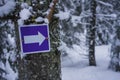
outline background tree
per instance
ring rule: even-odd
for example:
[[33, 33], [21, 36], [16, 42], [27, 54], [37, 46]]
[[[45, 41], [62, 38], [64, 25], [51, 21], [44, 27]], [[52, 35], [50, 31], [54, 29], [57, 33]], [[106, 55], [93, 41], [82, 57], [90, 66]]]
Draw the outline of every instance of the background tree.
[[89, 24], [87, 26], [87, 35], [86, 33], [87, 39], [88, 50], [89, 58], [89, 65], [92, 66], [96, 66], [95, 53], [95, 39], [96, 25], [96, 5], [97, 7], [96, 2], [95, 0], [91, 0], [90, 3], [90, 16], [88, 22]]
[[111, 59], [109, 67], [110, 68], [113, 70], [118, 71], [120, 71], [120, 26], [119, 22], [120, 24], [119, 18], [120, 20], [120, 13], [119, 15], [120, 7], [117, 5], [120, 5], [120, 1], [119, 3], [117, 0], [111, 0], [113, 1], [108, 1], [109, 3], [113, 5], [114, 14], [116, 14], [116, 19], [113, 24], [113, 28], [112, 26], [113, 33], [111, 35], [111, 45], [112, 43], [111, 47], [111, 51], [110, 51], [111, 53], [110, 57], [111, 55]]
[[97, 1], [98, 6], [97, 7], [97, 26], [96, 41], [96, 45], [105, 44], [109, 44], [113, 45], [111, 47], [111, 52], [110, 50], [111, 56], [110, 54], [111, 58], [111, 59], [109, 67], [110, 68], [114, 70], [119, 71], [119, 37], [118, 39], [119, 31], [119, 12], [120, 8], [118, 6], [120, 3], [115, 0], [110, 0], [112, 1], [106, 0], [100, 0], [102, 1]]
[[[95, 43], [95, 30], [96, 18], [95, 13], [96, 15], [96, 3], [91, 1], [85, 0], [74, 0], [70, 1], [61, 1], [60, 4], [60, 11], [61, 17], [60, 15], [56, 15], [59, 16], [60, 20], [61, 30], [61, 45], [62, 45], [66, 46], [61, 50], [63, 54], [64, 55], [70, 57], [72, 57], [72, 55], [78, 55], [80, 58], [81, 54], [85, 56], [86, 54], [85, 55], [86, 48], [86, 44], [85, 46], [86, 41], [85, 40], [87, 37], [87, 43], [89, 44], [87, 44], [89, 48], [88, 53], [87, 55], [90, 53], [90, 54], [92, 57], [92, 59], [94, 58], [94, 60], [92, 60], [90, 56], [88, 56], [86, 56], [90, 58], [87, 58], [91, 60], [88, 61], [94, 61], [95, 61], [94, 50], [95, 45], [94, 41]], [[79, 52], [76, 52], [76, 54], [72, 54], [72, 51], [76, 50], [76, 47], [80, 47]], [[87, 25], [87, 35], [86, 33], [86, 24]], [[87, 21], [89, 16], [89, 20], [90, 20], [92, 21]], [[85, 38], [86, 34], [87, 36], [86, 38]], [[92, 44], [90, 43], [93, 42]], [[85, 53], [83, 53], [84, 51]], [[63, 16], [65, 17], [62, 17]]]
[[113, 30], [112, 29], [113, 25], [114, 27], [114, 22], [116, 19], [116, 14], [114, 13], [113, 6], [110, 2], [109, 4], [109, 1], [103, 0], [99, 1], [97, 1], [97, 7], [96, 8], [97, 12], [96, 17], [97, 15], [96, 20], [96, 27], [97, 25], [96, 32], [96, 45], [108, 45], [109, 44], [111, 40], [110, 39], [110, 35], [111, 35]]
[[[75, 62], [73, 61], [77, 62], [75, 58], [71, 56], [76, 55], [77, 55], [79, 60], [80, 58], [81, 60], [80, 56], [82, 56], [86, 57], [85, 54], [85, 48], [86, 50], [85, 43], [85, 29], [84, 31], [85, 27], [83, 26], [81, 26], [85, 23], [81, 21], [81, 18], [84, 17], [80, 15], [82, 15], [82, 1], [80, 0], [60, 0], [59, 5], [59, 14], [54, 15], [58, 17], [59, 17], [60, 21], [59, 19], [60, 23], [60, 36], [61, 46], [59, 48], [62, 53], [62, 60], [63, 62], [65, 58], [65, 60], [68, 59], [73, 63]], [[76, 49], [80, 49], [76, 51], [79, 51], [74, 54], [73, 53]], [[80, 47], [78, 48], [75, 47]]]

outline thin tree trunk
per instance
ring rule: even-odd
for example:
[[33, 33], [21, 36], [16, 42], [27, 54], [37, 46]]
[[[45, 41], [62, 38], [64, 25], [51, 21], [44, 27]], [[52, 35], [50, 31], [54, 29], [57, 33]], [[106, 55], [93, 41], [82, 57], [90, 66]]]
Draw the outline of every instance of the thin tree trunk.
[[89, 65], [92, 66], [96, 66], [95, 53], [95, 36], [96, 26], [95, 28], [96, 20], [96, 1], [95, 0], [91, 0], [91, 8], [90, 6], [91, 15], [89, 21], [90, 21], [90, 25], [88, 27], [88, 35], [87, 33], [88, 37], [88, 45], [89, 47], [88, 46], [89, 50], [88, 49], [89, 57]]

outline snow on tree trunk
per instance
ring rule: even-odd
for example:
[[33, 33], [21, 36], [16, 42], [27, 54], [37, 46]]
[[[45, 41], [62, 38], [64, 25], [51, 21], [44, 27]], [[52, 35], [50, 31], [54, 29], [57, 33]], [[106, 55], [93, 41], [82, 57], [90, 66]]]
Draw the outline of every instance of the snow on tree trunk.
[[[57, 48], [59, 45], [59, 30], [58, 19], [54, 17], [50, 14], [51, 16], [51, 20], [49, 16], [49, 23], [50, 21], [49, 26], [50, 38], [51, 44], [50, 42], [51, 46], [50, 44], [51, 48], [51, 50], [50, 52], [42, 53], [30, 54], [26, 55], [21, 59], [19, 59], [19, 64], [18, 68], [19, 76], [19, 80], [61, 80], [61, 68], [60, 53]], [[19, 24], [19, 25], [23, 25], [26, 24], [24, 25], [37, 24], [41, 24], [47, 22], [48, 22], [46, 18], [45, 18], [49, 13], [50, 2], [52, 2], [53, 1], [46, 0], [42, 1], [44, 0], [38, 1], [40, 0], [35, 0], [33, 1], [27, 1], [27, 3], [22, 3], [21, 8], [20, 14], [20, 19], [18, 20]], [[58, 11], [57, 10], [56, 8], [55, 11], [54, 10], [53, 14]], [[26, 4], [29, 2], [30, 4], [31, 5]], [[27, 13], [23, 13], [25, 12], [27, 11]], [[27, 17], [25, 16], [23, 15], [27, 15]]]
[[92, 66], [96, 66], [95, 53], [95, 39], [96, 25], [96, 1], [95, 0], [91, 0], [90, 3], [90, 13], [91, 11], [90, 15], [91, 14], [89, 18], [89, 25], [87, 25], [87, 43], [88, 47], [89, 61], [89, 65]]

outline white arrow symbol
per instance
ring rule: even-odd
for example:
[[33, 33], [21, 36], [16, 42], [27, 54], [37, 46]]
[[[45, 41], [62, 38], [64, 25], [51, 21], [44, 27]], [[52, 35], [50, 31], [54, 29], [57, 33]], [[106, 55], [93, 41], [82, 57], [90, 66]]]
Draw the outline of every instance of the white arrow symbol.
[[39, 45], [41, 45], [45, 39], [45, 35], [44, 37], [39, 31], [37, 35], [32, 35], [24, 36], [24, 43], [26, 44], [35, 43], [39, 43]]

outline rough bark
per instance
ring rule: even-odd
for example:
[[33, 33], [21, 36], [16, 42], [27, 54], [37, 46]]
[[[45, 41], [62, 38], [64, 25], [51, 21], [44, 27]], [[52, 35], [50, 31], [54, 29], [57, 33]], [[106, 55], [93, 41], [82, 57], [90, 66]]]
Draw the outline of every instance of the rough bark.
[[87, 35], [88, 43], [88, 47], [89, 61], [89, 65], [92, 66], [96, 66], [95, 53], [95, 34], [96, 26], [95, 28], [96, 22], [96, 1], [95, 0], [91, 0], [90, 6], [91, 16], [90, 15], [89, 21], [90, 25], [87, 26]]
[[[59, 35], [58, 28], [59, 28], [58, 23], [58, 19], [54, 18], [52, 15], [54, 14], [55, 10], [54, 11], [52, 6], [52, 12], [50, 11], [51, 12], [50, 16], [47, 16], [50, 23], [49, 24], [50, 36], [51, 46], [50, 44], [51, 48], [51, 51], [49, 52], [43, 53], [39, 53], [26, 55], [26, 57], [24, 57], [21, 61], [20, 59], [19, 66], [19, 80], [61, 80], [61, 68], [60, 61], [61, 63], [60, 58], [60, 53], [57, 49], [57, 48], [59, 45], [59, 37], [58, 33]], [[30, 24], [28, 21], [27, 24]], [[55, 8], [55, 5], [54, 6]]]

